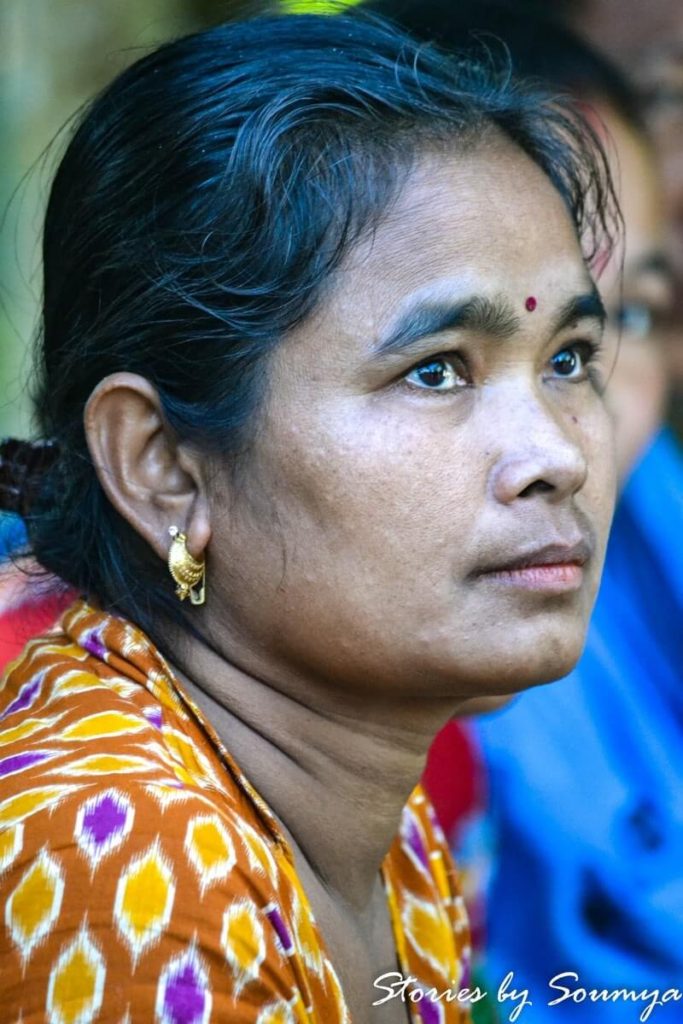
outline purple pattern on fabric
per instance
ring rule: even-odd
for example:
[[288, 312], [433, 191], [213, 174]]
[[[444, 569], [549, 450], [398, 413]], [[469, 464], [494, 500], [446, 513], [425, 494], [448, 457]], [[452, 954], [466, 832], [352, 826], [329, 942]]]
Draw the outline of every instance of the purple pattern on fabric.
[[279, 911], [275, 906], [266, 911], [266, 916], [273, 926], [285, 954], [290, 955], [294, 952], [294, 947], [289, 932]]
[[205, 1015], [206, 999], [205, 985], [192, 963], [186, 961], [170, 972], [166, 982], [163, 1005], [163, 1021], [169, 1024], [201, 1024]]
[[99, 846], [107, 842], [115, 835], [121, 832], [125, 827], [127, 819], [127, 808], [120, 805], [115, 799], [111, 793], [106, 793], [93, 804], [83, 816], [82, 829], [82, 834], [95, 844]]
[[26, 769], [54, 755], [55, 754], [47, 751], [33, 751], [12, 755], [0, 760], [0, 777]]
[[441, 1024], [443, 1017], [440, 1005], [436, 1002], [431, 1000], [427, 994], [419, 1004], [419, 1009], [421, 1018], [424, 1024]]
[[427, 872], [429, 872], [429, 857], [416, 822], [412, 817], [407, 818], [407, 823], [405, 831], [405, 837], [410, 848]]
[[31, 705], [40, 692], [43, 680], [43, 672], [22, 686], [15, 700], [9, 704], [5, 710], [0, 716], [0, 720], [4, 719], [15, 712], [25, 710]]
[[87, 632], [82, 639], [82, 645], [89, 653], [102, 660], [106, 660], [107, 650], [102, 641], [96, 629], [94, 629]]
[[143, 714], [147, 720], [157, 728], [161, 729], [163, 722], [163, 715], [161, 707], [152, 707], [144, 710]]

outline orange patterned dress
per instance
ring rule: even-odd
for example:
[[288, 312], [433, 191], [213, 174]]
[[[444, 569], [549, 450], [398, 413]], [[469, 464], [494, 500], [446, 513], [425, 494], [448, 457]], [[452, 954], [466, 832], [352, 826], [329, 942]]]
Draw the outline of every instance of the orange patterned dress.
[[[0, 1009], [3, 1024], [151, 1024], [338, 1024], [351, 1021], [341, 987], [295, 869], [293, 855], [271, 811], [250, 784], [196, 706], [186, 697], [160, 653], [136, 626], [77, 601], [52, 633], [32, 641], [3, 678], [0, 700]], [[416, 1024], [461, 1024], [469, 1019], [467, 1007], [451, 998], [434, 999], [430, 990], [449, 993], [467, 985], [468, 931], [447, 846], [423, 791], [417, 787], [404, 811], [399, 833], [381, 867], [402, 975], [412, 979], [405, 1017]], [[368, 1006], [386, 993], [386, 989], [368, 992]]]

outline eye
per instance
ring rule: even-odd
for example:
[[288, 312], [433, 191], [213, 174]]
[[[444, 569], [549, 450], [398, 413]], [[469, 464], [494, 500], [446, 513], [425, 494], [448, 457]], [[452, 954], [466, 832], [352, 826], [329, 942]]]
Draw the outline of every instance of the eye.
[[439, 356], [431, 358], [419, 364], [405, 375], [404, 380], [409, 386], [425, 390], [442, 392], [465, 386], [469, 383], [464, 376], [455, 368], [453, 359]]
[[615, 311], [614, 317], [617, 327], [620, 331], [641, 339], [646, 338], [652, 329], [654, 316], [651, 307], [644, 303], [631, 302], [620, 305]]
[[600, 350], [600, 345], [594, 342], [586, 341], [581, 341], [565, 347], [554, 355], [550, 361], [557, 375], [563, 379], [580, 381], [588, 379], [590, 375], [589, 370], [590, 365], [595, 361]]

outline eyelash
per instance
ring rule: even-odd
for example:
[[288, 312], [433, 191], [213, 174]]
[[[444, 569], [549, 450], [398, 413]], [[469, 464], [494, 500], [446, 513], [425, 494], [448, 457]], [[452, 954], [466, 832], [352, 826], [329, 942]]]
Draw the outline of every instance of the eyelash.
[[[428, 394], [449, 395], [472, 386], [470, 381], [447, 389], [431, 388], [410, 383], [407, 378], [414, 372], [434, 364], [441, 363], [449, 365], [459, 377], [467, 374], [467, 364], [460, 352], [446, 352], [434, 355], [415, 364], [399, 379], [398, 384], [411, 392], [420, 391]], [[589, 381], [596, 391], [600, 393], [604, 390], [604, 383], [595, 364], [603, 350], [603, 343], [591, 340], [581, 340], [565, 346], [556, 352], [551, 360], [566, 352], [577, 353], [582, 362], [583, 373], [579, 378], [560, 375], [555, 379], [581, 383]]]

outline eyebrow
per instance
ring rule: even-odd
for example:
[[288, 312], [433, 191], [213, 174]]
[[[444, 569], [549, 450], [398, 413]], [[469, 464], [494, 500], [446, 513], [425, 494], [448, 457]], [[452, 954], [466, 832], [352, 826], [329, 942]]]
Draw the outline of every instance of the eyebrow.
[[[456, 303], [419, 302], [403, 314], [387, 335], [380, 340], [373, 353], [373, 358], [380, 358], [386, 355], [399, 353], [425, 338], [449, 331], [466, 329], [499, 340], [507, 340], [521, 329], [523, 319], [515, 313], [511, 305], [506, 299], [475, 295]], [[591, 318], [598, 320], [602, 327], [606, 319], [606, 311], [594, 285], [589, 292], [571, 298], [561, 307], [553, 324], [552, 333], [556, 334], [581, 319]]]
[[589, 292], [571, 298], [559, 311], [553, 327], [553, 335], [557, 334], [583, 319], [593, 319], [598, 321], [602, 329], [607, 319], [606, 310], [594, 283]]
[[663, 276], [673, 283], [675, 280], [675, 274], [672, 262], [664, 252], [656, 251], [647, 255], [637, 263], [634, 269], [637, 274], [648, 273], [652, 273]]

